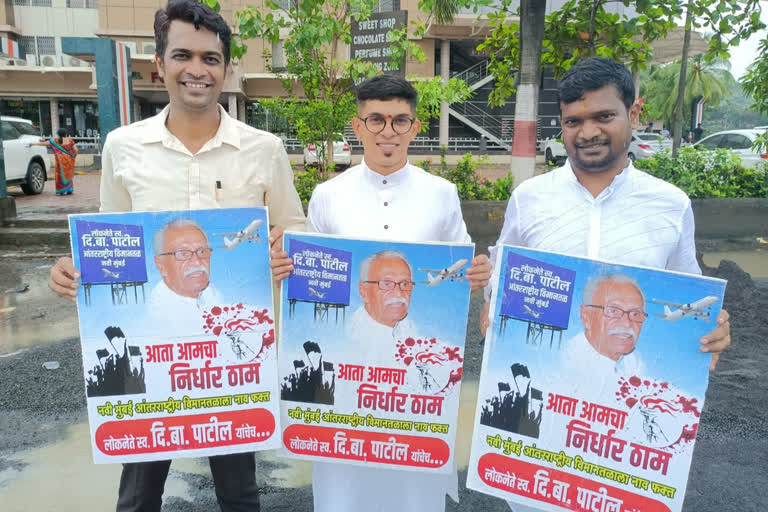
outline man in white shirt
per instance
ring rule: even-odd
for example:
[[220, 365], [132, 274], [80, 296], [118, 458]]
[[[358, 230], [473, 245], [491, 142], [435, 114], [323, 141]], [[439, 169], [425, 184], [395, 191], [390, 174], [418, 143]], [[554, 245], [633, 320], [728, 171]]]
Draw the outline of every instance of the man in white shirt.
[[[364, 159], [362, 163], [316, 188], [310, 201], [307, 227], [309, 231], [360, 238], [374, 238], [402, 241], [424, 242], [431, 241], [470, 242], [462, 215], [456, 186], [409, 164], [407, 154], [408, 146], [420, 130], [420, 123], [415, 117], [417, 94], [413, 87], [400, 77], [381, 75], [363, 82], [358, 89], [358, 112], [351, 125], [364, 148]], [[314, 510], [318, 512], [387, 511], [439, 512], [444, 510], [446, 492], [458, 501], [456, 471], [451, 475], [419, 474], [411, 472], [328, 463], [315, 463], [313, 471]], [[485, 255], [477, 255], [466, 273], [472, 290], [486, 285], [490, 277], [490, 265]], [[271, 265], [276, 279], [287, 277], [294, 268], [287, 253], [273, 249]]]
[[[280, 139], [231, 119], [218, 103], [229, 66], [231, 30], [224, 19], [207, 6], [194, 0], [171, 0], [166, 7], [158, 10], [155, 17], [156, 65], [169, 94], [170, 104], [158, 115], [111, 132], [104, 145], [100, 195], [102, 212], [119, 212], [269, 206], [271, 222], [276, 226], [270, 235], [270, 244], [281, 247], [283, 228], [304, 229], [304, 216], [299, 197], [293, 186], [293, 173]], [[218, 502], [222, 510], [228, 512], [259, 511], [258, 489], [255, 478], [255, 461], [253, 452], [209, 457]], [[160, 511], [164, 487], [170, 465], [169, 461], [123, 464], [117, 508], [119, 512]], [[76, 300], [79, 274], [70, 258], [61, 258], [50, 271], [49, 287], [58, 294]]]
[[[589, 58], [571, 68], [559, 83], [562, 135], [568, 159], [563, 167], [523, 182], [514, 190], [507, 207], [503, 229], [496, 245], [491, 248], [491, 261], [495, 260], [499, 245], [506, 244], [548, 250], [631, 265], [639, 265], [694, 274], [701, 274], [696, 258], [693, 215], [689, 198], [678, 188], [634, 168], [627, 155], [633, 124], [638, 119], [640, 106], [634, 102], [635, 89], [631, 72], [623, 65], [607, 58]], [[711, 370], [715, 367], [719, 354], [731, 344], [728, 312], [720, 311], [717, 328], [701, 339], [701, 351], [712, 353]], [[485, 303], [480, 320], [482, 330], [487, 329], [489, 302]], [[531, 509], [517, 505], [511, 505], [516, 512]]]

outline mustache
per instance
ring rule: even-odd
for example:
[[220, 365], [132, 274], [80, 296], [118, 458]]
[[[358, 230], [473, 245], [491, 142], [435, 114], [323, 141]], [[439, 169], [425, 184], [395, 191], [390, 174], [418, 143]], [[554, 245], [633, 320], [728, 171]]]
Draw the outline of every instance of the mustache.
[[618, 327], [608, 330], [608, 335], [626, 335], [631, 336], [632, 340], [636, 342], [637, 335], [633, 329], [625, 327]]
[[397, 304], [400, 304], [404, 306], [408, 306], [409, 303], [405, 298], [401, 297], [390, 297], [386, 299], [385, 298], [384, 305], [387, 306], [393, 305]]
[[196, 266], [185, 269], [183, 276], [185, 278], [192, 274], [198, 272], [202, 272], [206, 277], [209, 273], [208, 269], [204, 266], [203, 265], [199, 265], [197, 266]]
[[589, 146], [597, 144], [603, 145], [607, 145], [611, 142], [610, 138], [595, 138], [588, 140], [579, 140], [575, 142], [576, 147], [582, 147]]

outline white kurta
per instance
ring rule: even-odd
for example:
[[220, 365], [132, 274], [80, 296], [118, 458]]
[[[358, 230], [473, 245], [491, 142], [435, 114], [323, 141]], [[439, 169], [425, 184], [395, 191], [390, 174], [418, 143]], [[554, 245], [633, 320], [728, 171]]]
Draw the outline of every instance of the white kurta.
[[594, 349], [587, 339], [583, 331], [568, 341], [562, 354], [564, 367], [568, 369], [577, 384], [573, 391], [574, 395], [580, 395], [582, 391], [589, 392], [603, 389], [607, 386], [614, 386], [620, 376], [643, 376], [645, 369], [641, 359], [636, 350], [619, 358], [615, 361], [601, 354]]
[[[696, 258], [694, 235], [694, 221], [690, 199], [677, 187], [634, 168], [631, 162], [596, 198], [579, 183], [570, 165], [567, 161], [563, 166], [549, 173], [527, 180], [515, 189], [507, 206], [503, 228], [496, 245], [490, 248], [491, 260], [495, 263], [499, 245], [504, 244], [547, 250], [630, 265], [637, 265], [701, 275]], [[514, 512], [553, 510], [543, 503], [534, 508], [508, 502]], [[486, 289], [486, 300], [490, 298], [491, 284]]]
[[213, 285], [209, 284], [200, 294], [197, 298], [186, 297], [173, 292], [162, 279], [152, 290], [148, 299], [150, 325], [154, 335], [171, 336], [186, 336], [199, 335], [203, 333], [203, 310], [222, 303], [222, 298]]
[[[418, 242], [444, 241], [465, 243], [471, 241], [465, 226], [455, 185], [409, 164], [389, 176], [383, 176], [369, 169], [364, 162], [333, 179], [318, 186], [312, 195], [307, 222], [307, 231], [353, 237]], [[444, 510], [446, 492], [458, 502], [458, 480], [455, 466], [452, 474], [440, 475], [329, 463], [315, 463], [313, 470], [314, 511], [319, 512], [358, 512], [362, 510], [373, 512], [438, 512]]]

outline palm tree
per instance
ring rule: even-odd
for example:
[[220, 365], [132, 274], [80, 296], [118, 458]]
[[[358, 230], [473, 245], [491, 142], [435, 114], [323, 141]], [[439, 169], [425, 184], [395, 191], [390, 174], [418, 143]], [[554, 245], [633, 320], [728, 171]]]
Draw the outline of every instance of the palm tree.
[[[730, 71], [730, 62], [720, 59], [709, 62], [702, 54], [688, 60], [685, 71], [685, 86], [681, 104], [690, 105], [697, 97], [705, 97], [709, 107], [716, 107], [723, 101], [731, 97], [732, 93], [731, 88], [737, 83]], [[676, 61], [665, 65], [654, 67], [648, 74], [646, 79], [641, 81], [640, 93], [645, 102], [651, 105], [665, 121], [675, 118], [675, 110], [678, 100], [676, 94], [670, 94], [670, 91], [678, 91], [682, 65], [682, 61]], [[678, 141], [682, 130], [682, 115], [679, 121], [680, 132], [675, 131]]]

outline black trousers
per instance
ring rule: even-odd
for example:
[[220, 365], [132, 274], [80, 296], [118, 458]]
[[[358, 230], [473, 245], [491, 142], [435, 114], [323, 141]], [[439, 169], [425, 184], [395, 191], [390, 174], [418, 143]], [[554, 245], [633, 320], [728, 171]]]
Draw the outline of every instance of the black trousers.
[[[208, 457], [209, 463], [215, 486], [217, 501], [222, 512], [260, 512], [258, 489], [255, 477], [255, 458], [253, 452]], [[117, 512], [160, 512], [163, 492], [171, 461], [160, 461], [124, 464], [120, 482], [118, 501], [116, 508]]]

